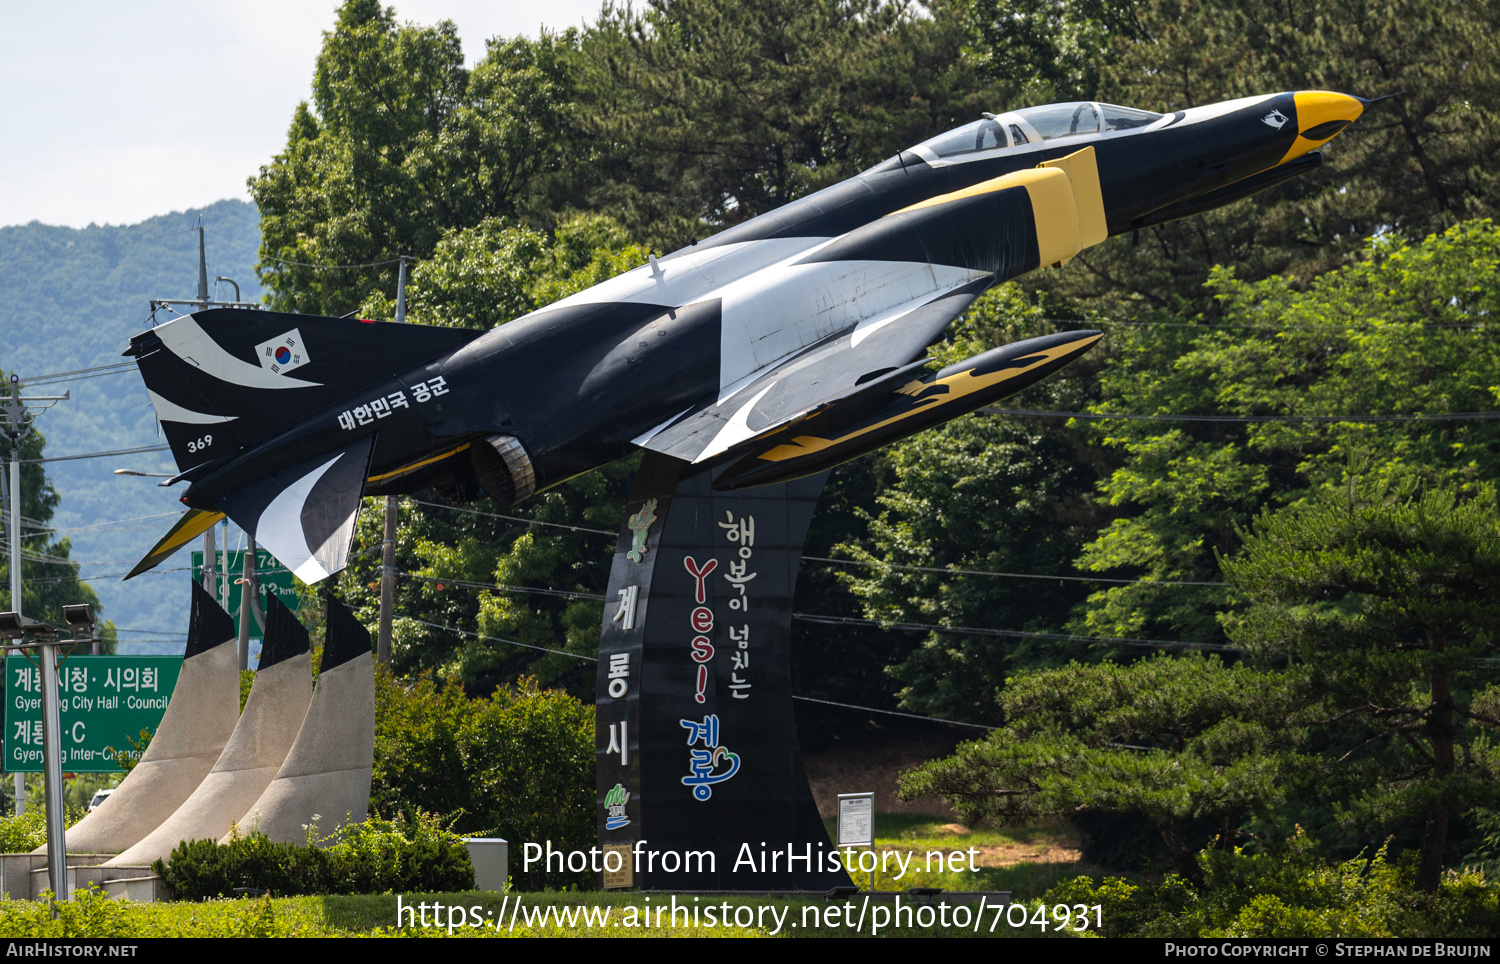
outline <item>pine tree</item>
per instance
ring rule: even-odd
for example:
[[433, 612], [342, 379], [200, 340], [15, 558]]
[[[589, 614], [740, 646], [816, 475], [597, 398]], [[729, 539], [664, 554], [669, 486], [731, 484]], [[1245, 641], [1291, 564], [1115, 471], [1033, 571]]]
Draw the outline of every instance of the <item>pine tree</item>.
[[1368, 788], [1353, 801], [1352, 813], [1389, 825], [1424, 822], [1417, 887], [1432, 893], [1440, 882], [1450, 821], [1466, 809], [1500, 803], [1500, 761], [1492, 750], [1500, 688], [1485, 685], [1478, 660], [1495, 652], [1500, 621], [1500, 505], [1491, 486], [1462, 501], [1452, 489], [1436, 488], [1417, 494], [1412, 486], [1350, 481], [1341, 490], [1318, 501], [1260, 515], [1244, 537], [1244, 553], [1223, 563], [1224, 573], [1252, 602], [1231, 627], [1231, 639], [1283, 664], [1308, 705], [1321, 707], [1322, 725], [1358, 739], [1336, 762], [1357, 770]]

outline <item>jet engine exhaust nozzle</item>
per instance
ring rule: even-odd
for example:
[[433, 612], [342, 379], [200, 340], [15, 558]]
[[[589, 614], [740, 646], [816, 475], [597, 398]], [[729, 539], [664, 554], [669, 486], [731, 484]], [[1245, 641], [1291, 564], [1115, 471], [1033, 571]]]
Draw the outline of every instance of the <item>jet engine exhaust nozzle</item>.
[[536, 481], [534, 467], [524, 447], [517, 438], [507, 435], [492, 435], [470, 446], [471, 465], [485, 494], [501, 506], [513, 506], [536, 492]]

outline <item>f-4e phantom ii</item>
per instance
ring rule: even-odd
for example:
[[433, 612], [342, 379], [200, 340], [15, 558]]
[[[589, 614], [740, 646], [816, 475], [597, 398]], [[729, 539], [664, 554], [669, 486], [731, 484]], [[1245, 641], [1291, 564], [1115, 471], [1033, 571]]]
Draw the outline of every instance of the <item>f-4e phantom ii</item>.
[[235, 309], [203, 310], [136, 335], [126, 353], [136, 358], [187, 489], [180, 500], [191, 509], [130, 574], [146, 571], [226, 514], [309, 584], [343, 568], [362, 496], [414, 492], [433, 485], [458, 502], [485, 494], [504, 506], [643, 447], [695, 463], [721, 464], [715, 487], [732, 489], [784, 481], [817, 472], [1015, 393], [1069, 363], [1103, 336], [1093, 330], [1029, 338], [933, 372], [925, 351], [982, 292], [1000, 282], [1067, 260], [1105, 238], [1222, 206], [1307, 171], [1322, 162], [1315, 150], [1359, 117], [1368, 101], [1336, 93], [1304, 91], [1241, 99], [1164, 114], [1092, 102], [1039, 106], [982, 118], [919, 144], [854, 177], [486, 332]]

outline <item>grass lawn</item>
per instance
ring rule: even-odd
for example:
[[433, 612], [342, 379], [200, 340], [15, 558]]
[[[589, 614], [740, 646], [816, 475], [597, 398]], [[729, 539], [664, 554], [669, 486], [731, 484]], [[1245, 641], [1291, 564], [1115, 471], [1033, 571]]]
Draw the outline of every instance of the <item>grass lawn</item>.
[[44, 903], [14, 901], [0, 904], [0, 937], [176, 938], [181, 937], [613, 937], [1002, 937], [1067, 936], [1023, 924], [1012, 927], [1003, 911], [989, 906], [979, 915], [977, 905], [949, 906], [944, 917], [936, 908], [916, 909], [904, 901], [901, 922], [896, 922], [894, 905], [856, 900], [830, 903], [819, 899], [691, 897], [632, 893], [534, 893], [514, 895], [465, 892], [400, 896], [402, 907], [426, 907], [427, 927], [421, 926], [421, 911], [403, 912], [398, 926], [398, 897], [392, 895], [262, 898], [183, 903], [137, 904], [86, 894], [64, 908], [60, 919], [52, 920]]
[[[1025, 922], [1018, 906], [1009, 915], [991, 906], [949, 904], [946, 914], [903, 899], [899, 919], [895, 904], [856, 899], [831, 903], [820, 899], [686, 897], [630, 892], [557, 892], [508, 894], [469, 892], [401, 896], [401, 921], [395, 895], [259, 898], [140, 905], [87, 894], [65, 906], [58, 921], [51, 918], [46, 904], [20, 901], [0, 902], [0, 937], [170, 938], [175, 937], [527, 937], [550, 936], [677, 937], [1066, 936]], [[1080, 874], [1076, 839], [1060, 826], [973, 830], [932, 817], [880, 814], [876, 818], [876, 853], [884, 856], [885, 870], [873, 874], [874, 890], [905, 891], [915, 887], [940, 887], [948, 891], [1012, 891], [1017, 902], [1033, 902], [1058, 880]], [[871, 888], [871, 874], [854, 872], [855, 882], [863, 889]], [[961, 871], [945, 866], [954, 852], [963, 853]], [[966, 869], [972, 858], [978, 869]]]
[[[1089, 873], [1079, 862], [1077, 835], [1062, 826], [1052, 825], [998, 829], [971, 829], [933, 817], [899, 814], [877, 814], [875, 820], [875, 850], [893, 854], [873, 876], [874, 890], [904, 890], [914, 887], [939, 887], [949, 891], [1010, 891], [1018, 902], [1037, 899], [1058, 881]], [[966, 851], [961, 871], [938, 867], [953, 851]], [[863, 890], [871, 887], [871, 874], [853, 871], [854, 880]], [[895, 855], [909, 856], [905, 874], [901, 874]], [[835, 820], [824, 821], [831, 839], [835, 838]], [[978, 865], [977, 870], [968, 869], [970, 858]], [[929, 868], [928, 853], [944, 855], [932, 857]]]

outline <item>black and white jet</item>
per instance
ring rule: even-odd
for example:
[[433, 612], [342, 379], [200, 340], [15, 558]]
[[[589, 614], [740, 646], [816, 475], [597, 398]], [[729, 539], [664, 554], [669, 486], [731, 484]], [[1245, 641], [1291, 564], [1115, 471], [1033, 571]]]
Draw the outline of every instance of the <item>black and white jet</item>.
[[714, 485], [731, 490], [809, 475], [1012, 394], [1070, 362], [1102, 337], [1092, 330], [1057, 334], [1003, 346], [935, 372], [924, 352], [986, 288], [1046, 265], [1059, 265], [1108, 237], [1221, 206], [1311, 169], [1322, 160], [1316, 149], [1360, 116], [1367, 101], [1331, 92], [1306, 91], [1247, 98], [1163, 115], [1088, 101], [1042, 106], [983, 118], [924, 142], [857, 176], [487, 332], [229, 309], [200, 311], [135, 336], [130, 343], [178, 465], [189, 512], [130, 574], [146, 571], [226, 514], [309, 584], [344, 567], [361, 497], [439, 487], [457, 501], [484, 495], [506, 505], [640, 448], [722, 466]]

